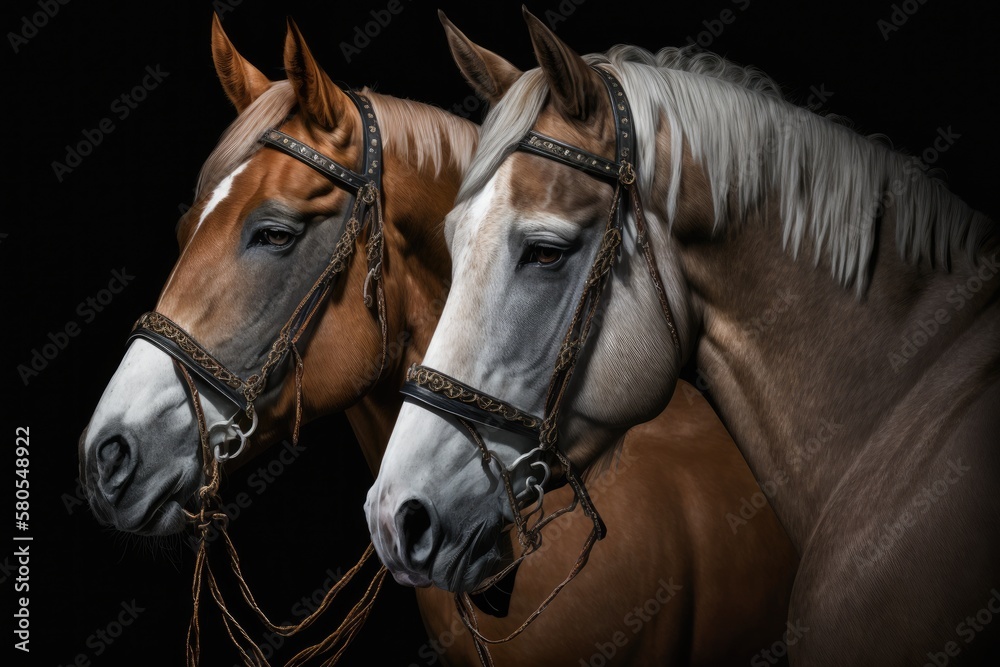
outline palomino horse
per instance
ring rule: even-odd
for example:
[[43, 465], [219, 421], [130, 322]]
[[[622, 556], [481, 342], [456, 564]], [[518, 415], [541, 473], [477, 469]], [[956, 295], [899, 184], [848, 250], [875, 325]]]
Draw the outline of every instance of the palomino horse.
[[[531, 453], [586, 468], [613, 448], [623, 430], [657, 413], [672, 396], [681, 366], [693, 358], [704, 371], [724, 419], [802, 557], [788, 615], [799, 636], [789, 650], [793, 665], [971, 664], [996, 647], [1000, 551], [1000, 447], [1000, 285], [996, 226], [925, 175], [913, 161], [836, 123], [740, 82], [670, 68], [671, 49], [655, 55], [635, 47], [616, 47], [604, 55], [578, 56], [537, 19], [525, 13], [540, 68], [521, 74], [497, 56], [468, 43], [458, 52], [460, 68], [483, 95], [502, 97], [485, 121], [477, 154], [445, 225], [454, 267], [450, 295], [422, 364], [409, 374], [408, 393], [366, 506], [374, 544], [397, 579], [469, 589], [496, 565], [498, 550], [487, 539], [522, 509], [505, 491], [496, 468], [482, 466], [479, 449], [488, 448], [506, 465]], [[404, 504], [410, 517], [418, 503], [428, 521], [413, 527], [394, 521]], [[509, 472], [509, 483], [520, 490], [529, 471], [525, 464]], [[650, 540], [674, 527], [659, 521], [647, 531]], [[764, 330], [752, 324], [767, 311], [775, 318]], [[455, 404], [441, 389], [476, 402]], [[636, 502], [643, 502], [640, 489], [622, 488]], [[590, 505], [599, 533], [599, 501]]]
[[[689, 389], [656, 420], [630, 432], [619, 461], [594, 480], [594, 494], [616, 526], [615, 536], [595, 551], [588, 567], [521, 639], [493, 650], [497, 664], [577, 665], [581, 662], [731, 664], [745, 661], [781, 636], [796, 556], [769, 508], [747, 528], [732, 531], [723, 516], [760, 492], [730, 438], [700, 394]], [[160, 297], [156, 310], [179, 324], [229, 367], [250, 370], [332, 250], [347, 201], [347, 193], [301, 162], [275, 150], [258, 150], [257, 138], [276, 125], [343, 165], [359, 164], [362, 129], [354, 106], [317, 65], [295, 27], [290, 26], [284, 51], [289, 82], [272, 83], [237, 53], [216, 20], [213, 30], [213, 56], [224, 90], [240, 113], [204, 166], [195, 203], [178, 227], [181, 255]], [[423, 357], [445, 293], [450, 264], [440, 222], [450, 208], [476, 143], [477, 126], [430, 107], [368, 92], [384, 142], [384, 284], [388, 340], [395, 344], [381, 376], [382, 340], [375, 318], [363, 302], [368, 265], [355, 257], [315, 321], [303, 359], [302, 392], [304, 419], [345, 409], [373, 472], [377, 468], [403, 397], [398, 393], [406, 367]], [[172, 359], [144, 340], [135, 340], [110, 383], [81, 442], [81, 468], [96, 516], [122, 530], [160, 535], [183, 529], [182, 509], [202, 482], [195, 417]], [[517, 573], [506, 617], [482, 616], [479, 629], [490, 636], [507, 636], [557, 583], [576, 557], [588, 522], [570, 513], [551, 526], [563, 536], [546, 540], [543, 557], [526, 560]], [[419, 659], [435, 659], [440, 649], [451, 664], [478, 664], [479, 658], [448, 593], [426, 587], [416, 592], [427, 630], [435, 641]], [[278, 440], [292, 423], [297, 395], [291, 371], [263, 395], [254, 450]], [[202, 385], [207, 422], [227, 419], [227, 403]], [[648, 526], [665, 521], [671, 529], [647, 538]], [[621, 492], [612, 479], [633, 489], [637, 498]], [[551, 493], [555, 500], [569, 501], [568, 489]]]

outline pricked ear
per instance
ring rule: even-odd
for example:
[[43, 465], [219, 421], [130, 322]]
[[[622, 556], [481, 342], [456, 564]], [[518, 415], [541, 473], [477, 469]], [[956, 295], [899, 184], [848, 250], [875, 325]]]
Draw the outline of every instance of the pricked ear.
[[212, 53], [216, 71], [228, 98], [240, 113], [249, 106], [273, 83], [238, 53], [222, 28], [218, 15], [213, 13], [212, 38]]
[[451, 52], [455, 61], [465, 78], [476, 92], [491, 104], [497, 103], [522, 74], [520, 70], [500, 56], [475, 44], [450, 21], [442, 10], [438, 10], [438, 16], [445, 29]]
[[531, 39], [537, 59], [552, 92], [555, 100], [561, 111], [571, 118], [585, 120], [596, 110], [605, 93], [599, 75], [584, 61], [582, 57], [564, 43], [539, 19], [529, 12], [526, 7], [522, 7], [524, 17], [528, 26]]
[[287, 76], [295, 93], [300, 108], [308, 119], [328, 131], [333, 130], [352, 104], [350, 100], [344, 93], [328, 76], [318, 64], [310, 52], [300, 31], [295, 23], [289, 17], [284, 50], [284, 62]]

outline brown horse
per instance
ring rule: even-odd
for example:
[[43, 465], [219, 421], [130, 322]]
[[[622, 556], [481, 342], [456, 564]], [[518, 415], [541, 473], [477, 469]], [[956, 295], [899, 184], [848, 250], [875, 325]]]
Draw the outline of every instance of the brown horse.
[[[620, 459], [592, 479], [594, 495], [615, 527], [612, 535], [594, 551], [589, 565], [520, 639], [493, 649], [497, 664], [736, 664], [781, 638], [796, 556], [767, 506], [751, 526], [736, 531], [725, 516], [762, 496], [730, 438], [701, 395], [692, 390], [678, 396], [660, 417], [629, 432]], [[347, 195], [318, 172], [275, 150], [258, 150], [257, 138], [276, 125], [345, 166], [360, 162], [361, 121], [352, 104], [316, 63], [297, 29], [290, 24], [284, 49], [288, 82], [271, 82], [237, 53], [216, 19], [213, 27], [212, 54], [225, 92], [240, 114], [203, 166], [195, 204], [177, 226], [181, 255], [157, 303], [157, 311], [176, 321], [231, 368], [259, 367], [259, 355], [329, 255]], [[377, 321], [363, 302], [368, 266], [355, 257], [317, 317], [305, 351], [302, 384], [304, 419], [345, 410], [372, 471], [377, 470], [400, 405], [404, 368], [421, 359], [437, 320], [451, 267], [440, 222], [451, 206], [477, 140], [477, 126], [432, 107], [367, 91], [383, 134], [385, 242], [384, 281], [389, 348], [387, 371], [378, 374], [383, 348]], [[96, 516], [122, 530], [160, 535], [183, 529], [181, 509], [202, 482], [194, 415], [177, 371], [168, 356], [142, 340], [133, 342], [81, 440], [81, 470]], [[538, 557], [526, 560], [517, 573], [506, 617], [481, 615], [481, 631], [494, 637], [509, 634], [565, 575], [579, 551], [586, 524], [577, 512], [560, 519]], [[451, 664], [479, 664], [471, 639], [458, 618], [451, 594], [425, 587], [416, 594], [431, 641], [419, 653], [428, 665], [442, 655]], [[260, 423], [250, 455], [287, 434], [295, 411], [295, 373], [289, 372], [259, 402]], [[224, 401], [202, 386], [207, 422], [227, 418]], [[567, 491], [553, 491], [553, 502], [568, 501]], [[670, 528], [649, 533], [653, 524]]]
[[[539, 67], [523, 74], [470, 42], [458, 51], [460, 67], [482, 94], [501, 98], [484, 123], [479, 148], [445, 227], [455, 268], [449, 297], [414, 383], [450, 376], [442, 386], [491, 399], [489, 406], [517, 423], [539, 423], [557, 405], [560, 452], [583, 469], [613, 450], [623, 430], [655, 414], [673, 396], [680, 369], [694, 359], [710, 381], [721, 414], [802, 556], [788, 616], [802, 635], [790, 649], [793, 665], [976, 664], [997, 650], [1000, 571], [1000, 251], [996, 223], [959, 200], [909, 159], [834, 122], [788, 103], [760, 85], [760, 75], [707, 55], [719, 68], [745, 72], [742, 81], [673, 66], [676, 50], [653, 53], [629, 45], [581, 58], [538, 19], [525, 13]], [[510, 518], [512, 504], [481, 465], [468, 428], [458, 428], [450, 399], [432, 386], [426, 405], [408, 403], [402, 408], [367, 505], [374, 543], [396, 577], [473, 588], [497, 558], [495, 547], [468, 534], [491, 536]], [[542, 435], [527, 439], [507, 430], [482, 431], [483, 445], [510, 462], [547, 444]], [[403, 500], [432, 519], [421, 528], [388, 523]], [[578, 321], [599, 301], [602, 317], [581, 355]], [[573, 385], [555, 384], [574, 368]], [[428, 471], [447, 484], [425, 485]], [[550, 403], [551, 387], [567, 390]]]

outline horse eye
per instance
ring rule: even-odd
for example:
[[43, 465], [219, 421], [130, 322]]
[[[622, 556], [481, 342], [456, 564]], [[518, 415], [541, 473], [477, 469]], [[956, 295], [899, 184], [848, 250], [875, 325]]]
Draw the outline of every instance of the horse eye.
[[527, 248], [524, 255], [521, 260], [520, 265], [533, 264], [545, 267], [550, 267], [556, 265], [563, 259], [565, 252], [562, 248], [539, 244], [534, 244]]
[[258, 237], [260, 244], [278, 247], [283, 247], [291, 243], [293, 236], [290, 232], [280, 229], [271, 228], [260, 231]]
[[546, 265], [554, 264], [562, 258], [563, 252], [561, 249], [548, 246], [536, 246], [536, 260], [539, 264]]

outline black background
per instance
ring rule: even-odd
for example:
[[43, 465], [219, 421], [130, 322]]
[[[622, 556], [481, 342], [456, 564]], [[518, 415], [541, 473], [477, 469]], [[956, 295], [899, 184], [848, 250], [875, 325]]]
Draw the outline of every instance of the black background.
[[[7, 212], [0, 223], [4, 300], [3, 431], [10, 447], [2, 468], [12, 480], [15, 426], [31, 428], [31, 657], [10, 650], [15, 664], [65, 665], [84, 653], [94, 665], [182, 665], [193, 557], [180, 540], [152, 541], [126, 537], [99, 526], [84, 505], [74, 503], [78, 438], [124, 350], [124, 338], [135, 317], [152, 306], [177, 254], [173, 230], [180, 206], [190, 203], [195, 174], [234, 114], [215, 78], [209, 50], [211, 2], [91, 3], [76, 0], [64, 6], [16, 52], [4, 42], [4, 201]], [[841, 4], [718, 0], [636, 3], [626, 0], [563, 1], [574, 12], [556, 26], [558, 34], [580, 52], [602, 51], [622, 41], [654, 49], [695, 39], [728, 8], [737, 16], [708, 47], [741, 63], [756, 65], [782, 83], [791, 98], [806, 104], [812, 87], [834, 92], [823, 108], [851, 118], [861, 133], [885, 132], [900, 149], [919, 154], [932, 145], [940, 127], [961, 135], [936, 161], [955, 192], [996, 219], [997, 147], [995, 92], [1000, 66], [996, 53], [997, 20], [981, 2], [900, 2], [915, 13], [885, 40], [876, 22], [893, 14], [893, 2], [873, 1], [858, 9]], [[335, 81], [450, 107], [470, 95], [450, 59], [435, 10], [440, 5], [469, 36], [525, 69], [534, 66], [518, 3], [402, 2], [403, 11], [348, 63], [340, 47], [387, 2], [238, 2], [221, 3], [225, 29], [241, 53], [272, 79], [280, 78], [286, 14], [296, 18], [317, 58]], [[233, 534], [265, 608], [286, 619], [295, 601], [319, 588], [329, 570], [350, 567], [368, 541], [361, 503], [372, 480], [344, 419], [334, 415], [309, 426], [304, 435], [305, 450], [234, 523]], [[425, 639], [412, 592], [390, 583], [368, 625], [346, 657], [345, 664], [424, 664], [416, 652]], [[26, 386], [16, 369], [71, 319], [82, 331]], [[110, 115], [116, 128], [60, 183], [51, 163], [65, 160], [66, 148]], [[76, 305], [105, 288], [113, 271], [124, 269], [136, 278], [90, 323], [83, 322]], [[141, 82], [147, 65], [170, 73], [124, 120], [114, 117], [111, 102]], [[92, 633], [107, 626], [132, 599], [145, 611], [97, 657]], [[219, 625], [207, 623], [204, 665], [235, 665], [238, 656], [223, 642]], [[24, 19], [40, 11], [37, 1], [5, 2], [3, 32], [22, 32]], [[247, 476], [276, 457], [274, 449], [225, 480], [224, 495], [247, 489]], [[13, 526], [3, 530], [0, 565], [11, 564]], [[13, 642], [9, 601], [0, 624], [7, 651]], [[13, 573], [0, 572], [5, 600], [13, 600]], [[560, 10], [558, 0], [532, 2], [536, 14]]]

